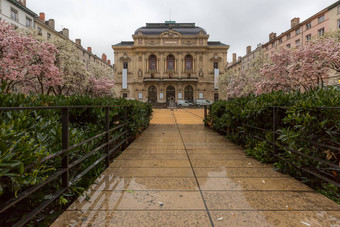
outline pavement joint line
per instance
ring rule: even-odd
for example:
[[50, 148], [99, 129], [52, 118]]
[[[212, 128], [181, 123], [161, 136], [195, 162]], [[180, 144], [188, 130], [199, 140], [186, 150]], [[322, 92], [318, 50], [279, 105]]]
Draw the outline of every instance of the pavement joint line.
[[[90, 209], [84, 210], [86, 209], [81, 209], [79, 210], [66, 210], [63, 212], [96, 212], [100, 211], [107, 212], [105, 211], [120, 212], [172, 212], [176, 211], [183, 212], [206, 212], [206, 210], [204, 209], [162, 209], [156, 210], [158, 209], [144, 209], [146, 210], [138, 209]], [[290, 213], [295, 211], [308, 212], [318, 212], [322, 211], [329, 212], [335, 212], [340, 211], [340, 209], [317, 209], [313, 210], [311, 209], [294, 209], [290, 210], [278, 209], [210, 209], [210, 211], [215, 212], [226, 212], [224, 211], [231, 212], [256, 212], [260, 211], [267, 212], [288, 212]]]
[[[143, 190], [133, 189], [129, 189], [113, 190], [107, 189], [99, 190], [101, 189], [96, 190], [94, 189], [90, 191], [99, 191], [118, 192], [122, 192], [131, 191], [129, 190], [136, 192], [198, 192], [200, 189], [180, 189], [176, 190], [164, 189], [151, 189]], [[207, 190], [201, 189], [204, 192], [289, 192], [306, 193], [319, 194], [314, 191], [310, 190], [260, 190], [262, 189], [254, 190], [247, 190], [243, 189], [239, 190], [223, 190], [225, 189], [217, 190]]]
[[207, 213], [212, 227], [214, 227], [214, 223], [211, 216], [210, 212], [207, 205], [202, 191], [198, 180], [196, 176], [196, 174], [193, 166], [188, 152], [186, 148], [186, 146], [183, 139], [180, 129], [178, 126], [177, 120], [173, 111], [172, 110], [173, 119], [174, 117], [175, 121], [179, 135], [180, 135], [182, 142], [186, 152], [190, 165], [193, 173], [201, 195]]

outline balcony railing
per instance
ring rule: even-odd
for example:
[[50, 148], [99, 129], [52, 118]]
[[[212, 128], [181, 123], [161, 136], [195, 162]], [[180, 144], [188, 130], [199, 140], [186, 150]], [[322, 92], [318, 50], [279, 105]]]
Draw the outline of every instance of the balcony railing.
[[166, 81], [170, 81], [187, 82], [198, 82], [198, 77], [144, 77], [144, 82], [155, 82]]

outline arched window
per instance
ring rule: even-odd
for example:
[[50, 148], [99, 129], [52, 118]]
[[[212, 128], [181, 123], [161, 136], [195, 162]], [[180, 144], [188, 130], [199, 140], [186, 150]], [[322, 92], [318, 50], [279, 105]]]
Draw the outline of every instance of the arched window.
[[170, 55], [167, 56], [167, 69], [170, 70], [174, 70], [175, 68], [175, 58], [174, 56], [170, 54]]
[[149, 70], [152, 71], [156, 71], [157, 67], [157, 58], [156, 56], [152, 54], [152, 55], [149, 56]]
[[185, 70], [192, 70], [193, 68], [193, 57], [189, 54], [185, 56]]

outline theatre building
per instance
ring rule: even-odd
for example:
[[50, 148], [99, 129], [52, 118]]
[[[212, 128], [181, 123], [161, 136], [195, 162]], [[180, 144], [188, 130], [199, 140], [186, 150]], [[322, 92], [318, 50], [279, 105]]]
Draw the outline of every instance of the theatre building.
[[218, 76], [224, 73], [227, 62], [227, 53], [229, 46], [220, 42], [213, 41], [208, 41], [209, 36], [204, 29], [196, 26], [195, 23], [177, 23], [173, 21], [168, 21], [164, 23], [147, 23], [145, 27], [138, 28], [132, 36], [134, 41], [124, 41], [112, 46], [114, 52], [115, 74], [115, 80], [121, 97], [154, 103], [168, 103], [171, 98], [175, 100], [186, 100], [193, 102], [197, 99], [218, 100]]

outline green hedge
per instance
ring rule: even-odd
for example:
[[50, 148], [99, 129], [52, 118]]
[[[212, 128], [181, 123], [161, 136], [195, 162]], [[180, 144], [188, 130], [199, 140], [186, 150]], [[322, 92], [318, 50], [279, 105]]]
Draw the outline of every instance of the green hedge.
[[[61, 157], [56, 158], [41, 165], [35, 165], [28, 172], [24, 169], [47, 156], [61, 150], [61, 111], [57, 109], [52, 110], [32, 110], [0, 112], [0, 204], [15, 196], [22, 191], [43, 181], [61, 167]], [[152, 113], [152, 108], [150, 104], [130, 100], [106, 98], [93, 98], [86, 96], [70, 96], [72, 97], [36, 95], [27, 96], [19, 94], [0, 94], [0, 107], [54, 106], [70, 106], [127, 105], [128, 123], [127, 128], [132, 139], [142, 132], [149, 124]], [[73, 145], [104, 131], [105, 112], [103, 108], [89, 108], [85, 109], [70, 109], [70, 131], [69, 144]], [[21, 203], [5, 216], [1, 218], [0, 226], [8, 225], [7, 220], [11, 223], [19, 219], [25, 212], [30, 210], [45, 199], [50, 198], [54, 191], [60, 188], [61, 182], [59, 180], [44, 188]], [[52, 211], [60, 209], [58, 204], [65, 204], [74, 199], [76, 195], [82, 193], [105, 168], [104, 164], [99, 164], [66, 193], [61, 196]], [[93, 149], [103, 142], [103, 138], [98, 138], [92, 142], [75, 149], [69, 153], [70, 162], [74, 161]], [[110, 127], [124, 121], [124, 106], [110, 108]], [[101, 155], [103, 151], [99, 151], [71, 171], [70, 175], [74, 176], [96, 161]], [[120, 134], [123, 129], [112, 134], [112, 136]]]
[[[308, 141], [320, 143], [340, 148], [340, 110], [332, 109], [321, 109], [315, 107], [340, 107], [340, 91], [339, 87], [329, 87], [322, 89], [318, 89], [304, 93], [298, 92], [292, 93], [274, 92], [257, 96], [252, 95], [225, 101], [221, 101], [215, 102], [212, 106], [210, 114], [206, 123], [219, 132], [226, 134], [226, 137], [235, 143], [246, 148], [247, 155], [252, 156], [262, 162], [269, 163], [273, 163], [275, 167], [285, 173], [289, 173], [327, 196], [340, 204], [340, 198], [339, 191], [334, 185], [322, 182], [314, 176], [302, 171], [295, 166], [306, 167], [315, 171], [325, 176], [331, 177], [334, 181], [340, 182], [339, 171], [326, 166], [310, 159], [293, 153], [288, 149], [293, 149], [308, 155], [322, 159], [332, 163], [338, 166], [340, 165], [340, 150], [315, 146]], [[292, 164], [287, 164], [281, 159], [274, 156], [272, 144], [265, 141], [258, 140], [252, 136], [255, 135], [268, 141], [273, 141], [273, 134], [269, 132], [265, 132], [249, 127], [250, 126], [271, 130], [273, 126], [273, 106], [286, 106], [286, 108], [278, 108], [278, 114], [279, 122], [278, 127], [280, 135], [278, 137], [277, 144], [280, 148], [277, 155]]]

